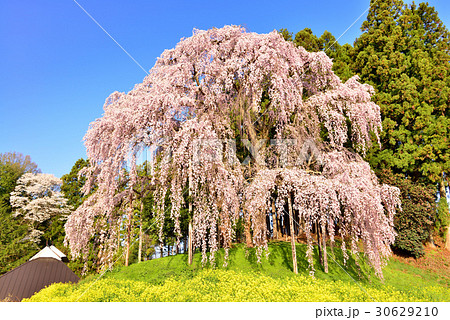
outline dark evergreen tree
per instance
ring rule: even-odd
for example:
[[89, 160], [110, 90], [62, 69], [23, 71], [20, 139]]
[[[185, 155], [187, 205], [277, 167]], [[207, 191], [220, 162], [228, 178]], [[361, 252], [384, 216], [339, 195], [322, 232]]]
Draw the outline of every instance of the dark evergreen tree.
[[[414, 4], [407, 6], [400, 0], [372, 1], [367, 19], [362, 26], [363, 34], [356, 40], [353, 55], [353, 71], [359, 74], [363, 82], [369, 83], [377, 90], [373, 100], [380, 106], [383, 120], [383, 130], [381, 136], [382, 150], [374, 148], [369, 152], [368, 159], [373, 167], [379, 169], [388, 168], [394, 172], [403, 174], [414, 182], [438, 185], [441, 194], [445, 194], [445, 180], [450, 168], [450, 111], [448, 107], [450, 103], [449, 34], [433, 7], [423, 3], [418, 6]], [[448, 207], [443, 199], [443, 214], [448, 215]]]

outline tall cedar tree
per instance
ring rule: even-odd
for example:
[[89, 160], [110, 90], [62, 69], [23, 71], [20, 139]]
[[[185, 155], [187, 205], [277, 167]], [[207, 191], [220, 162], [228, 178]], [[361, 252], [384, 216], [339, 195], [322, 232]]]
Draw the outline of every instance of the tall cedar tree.
[[[445, 194], [445, 184], [448, 184], [448, 175], [450, 167], [450, 110], [450, 76], [449, 33], [433, 8], [424, 3], [407, 6], [400, 0], [387, 0], [383, 1], [372, 1], [367, 19], [362, 26], [363, 34], [355, 41], [354, 56], [354, 70], [362, 80], [371, 84], [377, 90], [373, 98], [381, 109], [383, 130], [381, 134], [382, 150], [374, 148], [369, 152], [368, 160], [374, 168], [389, 168], [395, 173], [402, 173], [413, 180], [438, 185], [441, 194]], [[443, 214], [448, 216], [448, 207], [443, 199]], [[448, 240], [446, 246], [450, 248]]]

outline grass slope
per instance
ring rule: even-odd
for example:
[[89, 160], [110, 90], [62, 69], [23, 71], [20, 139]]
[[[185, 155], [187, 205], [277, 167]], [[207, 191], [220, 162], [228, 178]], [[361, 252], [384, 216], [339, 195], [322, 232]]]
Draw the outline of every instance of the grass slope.
[[[330, 273], [324, 273], [317, 261], [317, 251], [315, 257], [315, 279], [309, 276], [308, 264], [305, 257], [306, 245], [297, 245], [299, 275], [293, 274], [290, 244], [283, 242], [274, 242], [269, 245], [270, 254], [267, 260], [264, 256], [258, 264], [254, 249], [247, 249], [240, 244], [231, 250], [228, 266], [223, 268], [223, 250], [217, 253], [217, 267], [201, 267], [201, 254], [195, 254], [193, 266], [187, 265], [187, 255], [171, 256], [115, 269], [96, 282], [98, 276], [91, 276], [76, 285], [56, 284], [43, 290], [26, 301], [450, 301], [450, 278], [445, 270], [432, 273], [392, 258], [384, 270], [384, 282], [375, 277], [369, 267], [362, 262], [360, 268], [351, 258], [343, 270], [329, 258]], [[342, 255], [337, 248], [333, 255], [338, 264], [343, 265]]]

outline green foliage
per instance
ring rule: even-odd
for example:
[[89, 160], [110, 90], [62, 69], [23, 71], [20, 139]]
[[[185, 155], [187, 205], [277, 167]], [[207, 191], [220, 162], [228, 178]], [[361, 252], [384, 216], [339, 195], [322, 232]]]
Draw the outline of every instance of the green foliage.
[[433, 230], [432, 225], [436, 219], [435, 190], [433, 186], [415, 182], [401, 174], [393, 174], [390, 170], [384, 169], [377, 173], [381, 182], [390, 185], [396, 186], [401, 190], [402, 211], [398, 212], [394, 218], [394, 225], [397, 236], [394, 244], [394, 248], [407, 253], [417, 258], [425, 254], [423, 244], [428, 238]]
[[[144, 209], [141, 216], [144, 232], [149, 239], [146, 243], [153, 244], [159, 243], [159, 228], [157, 222], [155, 203], [154, 198], [152, 193], [148, 193], [143, 199]], [[170, 215], [171, 204], [169, 194], [166, 194], [166, 206], [162, 236], [162, 240], [164, 244], [173, 245], [176, 243], [176, 235], [174, 231], [174, 222]], [[191, 219], [188, 208], [185, 207], [180, 210], [180, 227], [181, 235], [180, 242], [188, 236], [188, 228], [189, 220]], [[150, 251], [146, 254], [150, 255], [154, 253], [148, 245], [143, 252]], [[184, 191], [185, 203], [188, 203], [188, 192]]]
[[243, 216], [239, 217], [234, 228], [235, 236], [236, 241], [240, 243], [241, 242], [245, 241], [245, 222]]
[[286, 41], [293, 41], [292, 35], [293, 36], [292, 32], [289, 32], [287, 29], [283, 28], [279, 30], [279, 32], [283, 37]]
[[[227, 268], [201, 268], [201, 254], [195, 254], [193, 266], [187, 265], [187, 255], [171, 256], [117, 269], [97, 281], [96, 277], [92, 276], [76, 285], [62, 284], [55, 284], [43, 290], [26, 301], [243, 301], [372, 301], [372, 297], [375, 301], [449, 301], [449, 278], [443, 283], [426, 272], [395, 261], [389, 263], [385, 270], [385, 284], [372, 277], [368, 277], [370, 272], [364, 266], [358, 267], [350, 260], [345, 270], [363, 286], [369, 296], [344, 272], [339, 268], [327, 274], [320, 270], [316, 272], [316, 280], [310, 277], [307, 270], [300, 268], [301, 275], [293, 275], [289, 243], [280, 242], [269, 245], [271, 252], [268, 259], [263, 258], [261, 264], [256, 263], [255, 249], [246, 250], [241, 244], [230, 251], [230, 262]], [[306, 245], [297, 245], [298, 257], [305, 255]], [[338, 248], [333, 258], [342, 263]], [[218, 260], [223, 261], [223, 251], [219, 251]], [[307, 261], [300, 259], [299, 266], [307, 265]], [[317, 263], [318, 256], [316, 251], [315, 259]], [[358, 269], [362, 277], [358, 277]]]
[[341, 46], [337, 43], [333, 46], [337, 46], [336, 52], [326, 52], [333, 60], [333, 70], [340, 78], [344, 82], [356, 74], [352, 69], [352, 62], [353, 48], [350, 44], [345, 44]]
[[298, 46], [304, 47], [307, 51], [312, 52], [316, 52], [320, 50], [319, 41], [319, 39], [315, 36], [310, 28], [306, 28], [296, 33], [294, 40], [293, 40], [295, 45]]
[[31, 157], [28, 155], [24, 156], [22, 153], [16, 152], [8, 152], [4, 153], [0, 153], [0, 163], [9, 167], [15, 172], [19, 172], [19, 176], [25, 173], [41, 173], [41, 171], [38, 167], [37, 164], [31, 161]]
[[372, 84], [377, 92], [373, 100], [380, 106], [383, 122], [383, 130], [381, 134], [382, 150], [373, 150], [368, 159], [374, 168], [390, 168], [396, 173], [405, 173], [415, 181], [438, 182], [443, 179], [443, 173], [448, 172], [450, 168], [450, 156], [448, 152], [450, 145], [450, 110], [448, 106], [450, 102], [450, 72], [449, 63], [450, 59], [449, 34], [433, 7], [423, 3], [418, 6], [414, 4], [407, 6], [400, 0], [372, 1], [367, 20], [362, 25], [363, 34], [355, 41], [353, 70], [360, 75], [362, 81]]
[[355, 74], [351, 68], [353, 61], [352, 62], [353, 47], [348, 44], [342, 46], [337, 42], [335, 37], [327, 30], [318, 38], [313, 34], [311, 29], [306, 28], [296, 33], [294, 40], [292, 37], [292, 33], [285, 29], [280, 29], [280, 33], [286, 41], [293, 41], [296, 46], [302, 46], [308, 51], [312, 52], [323, 51], [333, 60], [333, 66], [332, 70], [339, 76], [341, 80], [345, 82]]
[[85, 177], [83, 176], [80, 177], [78, 176], [81, 169], [87, 167], [90, 161], [82, 159], [82, 158], [76, 161], [69, 174], [65, 174], [60, 178], [63, 182], [61, 189], [66, 199], [68, 199], [68, 204], [71, 205], [75, 209], [79, 207], [83, 202], [87, 196], [82, 193], [82, 188], [85, 183]]
[[28, 232], [28, 228], [26, 224], [22, 224], [17, 219], [12, 217], [11, 211], [5, 207], [0, 207], [0, 275], [9, 271], [27, 261], [30, 257], [34, 255], [39, 248], [36, 245], [29, 241], [23, 241]]
[[[156, 241], [159, 241], [159, 228], [157, 222], [155, 203], [153, 195], [151, 193], [143, 199], [144, 203], [144, 208], [143, 217], [144, 221], [148, 221], [147, 226], [148, 231], [147, 232], [150, 236], [150, 237]], [[164, 218], [165, 222], [163, 226], [163, 237], [162, 239], [164, 243], [168, 243], [172, 242], [175, 236], [174, 231], [174, 224], [173, 220], [170, 216], [170, 204], [169, 194], [166, 197], [166, 205], [165, 216]], [[183, 228], [184, 234], [186, 234], [187, 227]], [[185, 214], [185, 209], [181, 211]]]
[[32, 162], [29, 156], [24, 156], [19, 153], [13, 152], [11, 153], [0, 154], [0, 274], [6, 273], [14, 268], [27, 261], [30, 257], [34, 255], [39, 248], [33, 243], [24, 240], [28, 233], [28, 227], [24, 222], [17, 218], [13, 217], [12, 209], [10, 203], [10, 194], [15, 188], [17, 181], [24, 172], [40, 172], [36, 164]]
[[442, 236], [444, 240], [448, 240], [446, 238], [447, 234], [445, 229], [450, 223], [450, 215], [449, 211], [448, 204], [445, 198], [441, 197], [438, 203], [437, 210], [437, 217], [435, 226], [438, 233]]
[[1, 204], [6, 205], [9, 201], [9, 194], [15, 189], [16, 182], [23, 172], [16, 170], [11, 166], [1, 163], [0, 164], [0, 198]]
[[[65, 251], [67, 256], [68, 250], [64, 248], [64, 240], [65, 234], [64, 225], [66, 220], [59, 217], [55, 217], [50, 219], [41, 225], [39, 229], [44, 232], [42, 238], [51, 241], [47, 244], [52, 244], [61, 250]], [[40, 247], [41, 247], [45, 244], [43, 242]]]

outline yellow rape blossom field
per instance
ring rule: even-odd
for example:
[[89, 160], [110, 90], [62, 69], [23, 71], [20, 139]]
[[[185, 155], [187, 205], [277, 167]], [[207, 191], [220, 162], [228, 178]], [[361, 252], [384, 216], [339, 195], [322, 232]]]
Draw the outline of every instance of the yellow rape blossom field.
[[[317, 264], [315, 278], [308, 275], [306, 268], [300, 269], [307, 263], [299, 257], [299, 266], [300, 274], [294, 275], [289, 264], [289, 244], [280, 242], [271, 245], [269, 259], [263, 258], [261, 264], [256, 263], [252, 252], [248, 252], [241, 245], [231, 251], [229, 267], [220, 267], [220, 256], [216, 268], [206, 267], [202, 268], [199, 255], [192, 266], [186, 265], [186, 255], [178, 255], [118, 268], [98, 280], [99, 275], [93, 275], [76, 284], [55, 284], [42, 290], [26, 301], [149, 301], [295, 301], [335, 302], [344, 301], [450, 301], [449, 279], [444, 276], [437, 275], [430, 277], [426, 271], [392, 259], [384, 270], [385, 277], [383, 281], [374, 277], [368, 267], [363, 264], [358, 267], [352, 266], [350, 261], [343, 271], [339, 266], [330, 264], [330, 273], [324, 273]], [[299, 256], [306, 249], [299, 244], [298, 249]], [[335, 258], [338, 263], [339, 257], [336, 253]]]

